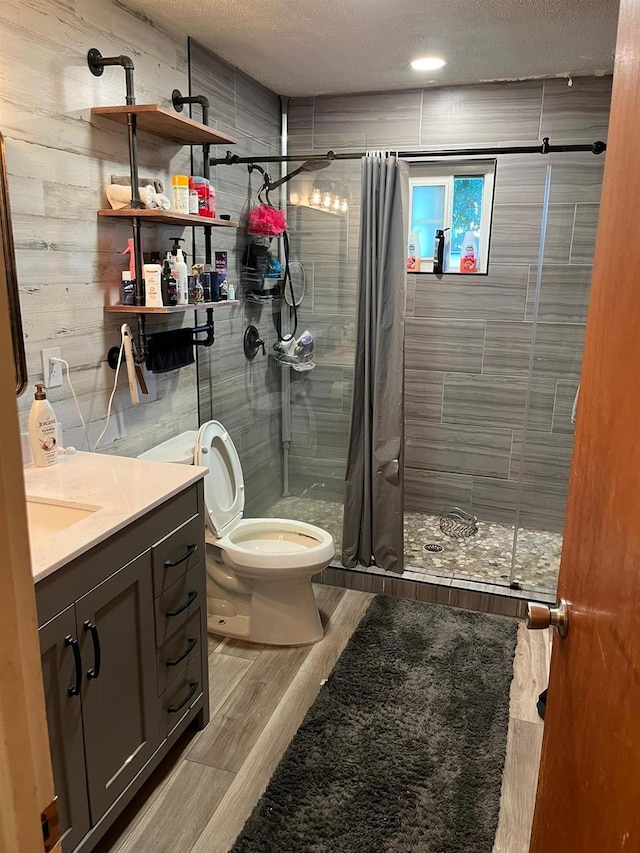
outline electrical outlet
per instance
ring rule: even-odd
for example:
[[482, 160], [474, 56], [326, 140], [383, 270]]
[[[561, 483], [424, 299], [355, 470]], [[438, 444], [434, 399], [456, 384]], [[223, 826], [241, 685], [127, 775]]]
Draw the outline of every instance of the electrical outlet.
[[59, 363], [50, 363], [50, 358], [61, 358], [61, 347], [53, 347], [41, 350], [43, 373], [43, 381], [46, 388], [60, 387], [63, 383], [63, 365]]

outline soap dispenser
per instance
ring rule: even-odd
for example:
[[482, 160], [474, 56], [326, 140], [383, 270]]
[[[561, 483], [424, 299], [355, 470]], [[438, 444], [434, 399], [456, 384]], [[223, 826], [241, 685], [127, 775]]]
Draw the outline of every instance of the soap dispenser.
[[30, 411], [28, 423], [28, 431], [34, 464], [38, 467], [48, 467], [57, 463], [57, 450], [58, 422], [52, 406], [46, 397], [44, 384], [37, 382], [35, 398]]

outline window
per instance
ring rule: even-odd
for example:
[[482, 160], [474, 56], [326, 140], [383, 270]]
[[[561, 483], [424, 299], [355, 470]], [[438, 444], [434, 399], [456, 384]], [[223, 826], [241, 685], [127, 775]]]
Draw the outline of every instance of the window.
[[[488, 256], [492, 211], [495, 161], [472, 161], [468, 163], [455, 163], [451, 172], [444, 172], [444, 167], [451, 169], [451, 165], [441, 161], [437, 163], [410, 163], [411, 216], [409, 233], [417, 236], [420, 259], [420, 272], [432, 272], [436, 229], [449, 229], [445, 232], [444, 273], [459, 273], [463, 257], [473, 254], [477, 256], [477, 273], [487, 273]], [[470, 252], [465, 244], [465, 238], [472, 235], [466, 243], [473, 247]]]

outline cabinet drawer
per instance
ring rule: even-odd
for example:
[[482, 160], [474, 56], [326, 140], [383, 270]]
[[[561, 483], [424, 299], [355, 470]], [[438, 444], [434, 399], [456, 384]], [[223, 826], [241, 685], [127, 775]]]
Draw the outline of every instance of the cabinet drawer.
[[198, 609], [161, 647], [157, 653], [158, 689], [159, 697], [181, 672], [184, 667], [201, 651], [202, 625], [202, 610]]
[[156, 639], [158, 648], [166, 642], [196, 611], [205, 606], [205, 570], [204, 563], [200, 563], [191, 569], [160, 595], [155, 601], [156, 615]]
[[197, 563], [203, 560], [204, 536], [204, 522], [201, 515], [196, 515], [164, 538], [152, 546], [152, 552], [154, 595], [158, 596]]
[[161, 726], [163, 735], [167, 737], [180, 722], [203, 693], [202, 655], [198, 654], [182, 669], [169, 687], [160, 698], [161, 710]]

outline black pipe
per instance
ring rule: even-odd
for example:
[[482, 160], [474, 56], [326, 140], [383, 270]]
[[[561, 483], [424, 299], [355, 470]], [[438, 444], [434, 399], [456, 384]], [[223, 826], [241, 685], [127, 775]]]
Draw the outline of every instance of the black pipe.
[[[552, 145], [547, 136], [538, 145], [504, 147], [496, 146], [477, 148], [433, 150], [398, 151], [390, 150], [400, 158], [433, 158], [456, 157], [538, 153], [542, 154], [576, 152], [590, 152], [597, 156], [606, 150], [606, 144], [599, 140], [588, 144]], [[225, 165], [267, 163], [298, 162], [313, 159], [318, 160], [324, 157], [329, 160], [357, 160], [367, 155], [366, 151], [338, 153], [330, 150], [324, 156], [317, 153], [256, 157], [241, 157], [228, 150], [224, 158], [211, 158], [210, 165]]]

